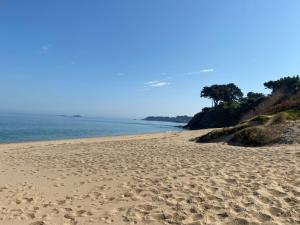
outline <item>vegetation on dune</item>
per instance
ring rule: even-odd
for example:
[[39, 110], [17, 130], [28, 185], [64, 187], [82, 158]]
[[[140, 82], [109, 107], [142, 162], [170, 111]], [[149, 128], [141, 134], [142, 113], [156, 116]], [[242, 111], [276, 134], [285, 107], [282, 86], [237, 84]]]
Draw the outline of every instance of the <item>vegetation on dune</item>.
[[206, 143], [219, 141], [223, 141], [226, 139], [224, 138], [229, 139], [231, 135], [235, 134], [234, 133], [244, 129], [250, 126], [250, 124], [244, 123], [246, 124], [241, 124], [241, 125], [229, 128], [225, 128], [214, 130], [196, 139], [196, 141], [202, 143]]
[[269, 144], [273, 143], [276, 139], [276, 137], [271, 135], [270, 131], [269, 131], [268, 127], [264, 126], [252, 126], [254, 127], [249, 127], [234, 133], [233, 137], [229, 140], [229, 143], [236, 145], [249, 146], [253, 147], [266, 145]]
[[235, 108], [235, 105], [230, 105], [228, 104], [224, 105], [222, 104], [212, 108], [205, 108], [199, 113], [195, 115], [187, 125], [188, 126], [184, 127], [192, 130], [195, 129], [216, 128], [230, 126], [237, 123], [239, 120], [239, 116], [240, 112]]
[[296, 120], [300, 119], [300, 104], [298, 109], [291, 109], [284, 112], [288, 115], [288, 120]]
[[[214, 85], [210, 87], [204, 87], [201, 93], [202, 97], [206, 96], [207, 98], [212, 99], [214, 107], [209, 107], [203, 108], [203, 110], [195, 115], [190, 121], [185, 128], [193, 130], [194, 129], [217, 128], [223, 127], [232, 126], [238, 123], [241, 119], [243, 115], [251, 109], [255, 107], [263, 101], [267, 97], [260, 93], [249, 92], [246, 97], [243, 97], [243, 93], [233, 84], [226, 85]], [[217, 88], [220, 88], [219, 92], [221, 92], [223, 96], [230, 96], [228, 97], [220, 97], [216, 98], [214, 94], [218, 92]], [[230, 88], [223, 88], [225, 87], [232, 87]], [[227, 91], [229, 93], [223, 93]], [[210, 93], [213, 92], [213, 94]]]
[[[290, 121], [300, 120], [300, 80], [299, 76], [281, 78], [276, 81], [270, 81], [263, 84], [266, 88], [271, 89], [271, 93], [268, 97], [261, 93], [249, 92], [246, 97], [242, 97], [240, 89], [233, 84], [225, 85], [215, 85], [203, 88], [200, 96], [212, 99], [214, 106], [210, 108], [205, 108], [199, 113], [195, 115], [186, 128], [193, 129], [225, 127], [230, 127], [212, 131], [207, 134], [196, 139], [197, 142], [205, 142], [226, 141], [231, 144], [247, 146], [259, 146], [274, 143], [278, 138], [276, 134], [282, 133], [283, 125]], [[216, 93], [221, 93], [219, 97], [216, 97]], [[234, 91], [231, 89], [226, 87], [234, 87]], [[223, 96], [231, 96], [231, 98], [226, 98]], [[277, 129], [275, 133], [271, 130]]]
[[290, 109], [292, 110], [283, 111], [274, 115], [270, 120], [269, 120], [267, 125], [278, 124], [285, 123], [283, 122], [290, 121], [294, 121], [300, 119], [300, 111], [296, 109]]
[[[214, 130], [200, 137], [196, 138], [196, 141], [200, 143], [208, 143], [212, 142], [225, 141], [229, 143], [229, 144], [247, 146], [261, 146], [269, 144], [275, 143], [279, 138], [277, 134], [281, 132], [282, 127], [277, 125], [283, 125], [290, 121], [300, 120], [300, 110], [294, 109], [285, 111], [281, 112], [271, 115], [262, 115], [258, 116], [246, 121], [243, 121], [239, 124], [233, 127], [226, 128]], [[275, 128], [278, 132], [273, 132]]]
[[281, 112], [279, 113], [274, 116], [268, 121], [267, 125], [272, 125], [285, 123], [288, 119], [289, 121], [289, 117], [288, 113], [285, 112]]
[[271, 115], [259, 115], [261, 116], [257, 116], [247, 121], [242, 121], [242, 123], [249, 122], [256, 122], [262, 125], [267, 123], [272, 117]]
[[271, 94], [267, 96], [261, 93], [250, 92], [244, 97], [242, 92], [235, 84], [217, 85], [213, 85], [208, 87], [204, 87], [201, 92], [201, 97], [205, 97], [211, 99], [213, 103], [213, 107], [208, 107], [204, 108], [192, 118], [185, 128], [190, 129], [221, 128], [222, 127], [233, 126], [244, 120], [248, 120], [257, 116], [271, 114], [299, 107], [300, 103], [300, 79], [298, 75], [293, 77], [285, 77], [275, 81], [269, 81], [264, 84], [264, 87], [271, 90]]

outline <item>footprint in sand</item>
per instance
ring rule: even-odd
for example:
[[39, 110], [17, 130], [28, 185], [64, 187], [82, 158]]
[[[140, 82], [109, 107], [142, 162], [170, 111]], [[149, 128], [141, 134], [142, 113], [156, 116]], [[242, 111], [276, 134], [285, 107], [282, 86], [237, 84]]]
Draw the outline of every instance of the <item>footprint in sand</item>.
[[286, 193], [273, 189], [270, 189], [268, 190], [273, 196], [278, 197], [282, 197], [286, 196]]
[[284, 215], [284, 211], [282, 209], [274, 207], [271, 207], [269, 210], [270, 213], [274, 216], [279, 217], [283, 215]]
[[241, 218], [237, 218], [235, 219], [230, 223], [227, 225], [249, 225], [250, 223], [245, 219]]
[[47, 225], [42, 221], [37, 221], [35, 222], [28, 224], [30, 225]]
[[272, 217], [269, 215], [268, 215], [260, 212], [256, 214], [255, 217], [261, 222], [267, 222], [272, 220]]

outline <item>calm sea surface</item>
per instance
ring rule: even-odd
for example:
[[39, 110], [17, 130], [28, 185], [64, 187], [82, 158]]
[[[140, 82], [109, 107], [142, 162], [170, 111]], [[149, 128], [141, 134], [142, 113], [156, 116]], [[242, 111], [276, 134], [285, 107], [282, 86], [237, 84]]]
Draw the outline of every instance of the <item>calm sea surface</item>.
[[129, 119], [110, 119], [86, 117], [77, 118], [73, 117], [50, 116], [44, 115], [7, 114], [0, 113], [0, 143], [21, 142], [43, 140], [52, 140], [65, 139], [89, 137], [122, 135], [172, 131], [180, 131], [180, 128], [174, 127], [183, 124], [163, 122], [154, 122]]

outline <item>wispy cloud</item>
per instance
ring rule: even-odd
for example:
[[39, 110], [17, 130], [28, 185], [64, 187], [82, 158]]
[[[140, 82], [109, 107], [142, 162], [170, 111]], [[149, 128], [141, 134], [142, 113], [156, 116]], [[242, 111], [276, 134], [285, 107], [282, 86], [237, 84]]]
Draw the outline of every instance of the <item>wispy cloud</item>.
[[210, 68], [211, 69], [202, 69], [201, 72], [203, 73], [207, 73], [214, 72], [214, 69]]
[[202, 73], [209, 73], [214, 72], [214, 69], [210, 68], [208, 69], [203, 69], [199, 71], [195, 71], [186, 73], [186, 75], [198, 75]]
[[153, 80], [155, 81], [151, 81], [144, 83], [146, 87], [161, 87], [169, 85], [170, 83], [165, 81]]
[[[173, 77], [169, 76], [167, 72], [166, 74], [165, 72], [160, 74], [161, 76], [165, 76], [165, 78], [161, 78], [160, 80], [152, 80], [145, 83], [144, 84], [144, 88], [148, 89], [150, 88], [154, 88], [163, 87], [167, 86], [171, 84], [170, 81], [171, 79], [172, 81]], [[177, 76], [182, 76], [191, 75], [189, 76], [195, 75], [199, 75], [203, 73], [211, 73], [215, 71], [213, 68], [205, 68], [207, 69], [202, 69], [197, 71], [193, 71], [184, 73], [179, 73], [174, 75]]]
[[48, 53], [53, 47], [53, 45], [51, 44], [48, 44], [41, 46], [40, 51], [42, 53]]

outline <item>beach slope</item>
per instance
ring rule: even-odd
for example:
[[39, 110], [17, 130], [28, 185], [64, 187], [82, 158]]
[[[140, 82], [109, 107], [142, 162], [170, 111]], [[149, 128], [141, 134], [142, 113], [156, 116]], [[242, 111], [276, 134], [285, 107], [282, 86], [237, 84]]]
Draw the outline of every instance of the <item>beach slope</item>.
[[119, 137], [99, 138], [0, 145], [0, 225], [52, 225], [151, 224], [178, 224], [201, 225], [230, 224], [237, 225], [258, 224], [269, 225], [300, 224], [300, 145], [284, 145], [272, 147], [250, 148], [235, 147], [220, 143], [208, 144], [198, 144], [189, 140], [207, 131], [185, 131], [183, 132], [139, 135]]

